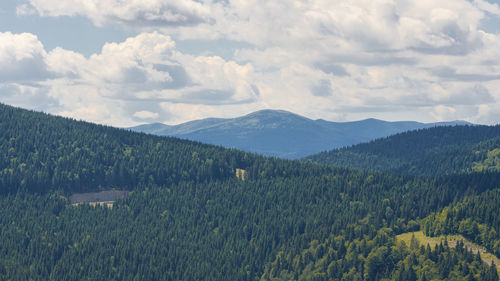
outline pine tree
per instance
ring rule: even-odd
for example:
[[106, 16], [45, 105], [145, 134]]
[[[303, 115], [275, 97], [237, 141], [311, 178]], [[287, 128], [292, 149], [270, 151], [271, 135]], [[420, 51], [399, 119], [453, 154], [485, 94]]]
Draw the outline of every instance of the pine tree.
[[488, 271], [487, 278], [490, 281], [498, 281], [498, 272], [495, 264], [493, 260], [492, 261]]
[[416, 238], [415, 237], [414, 233], [412, 233], [410, 245], [410, 249], [413, 250], [417, 250], [419, 248], [419, 244]]

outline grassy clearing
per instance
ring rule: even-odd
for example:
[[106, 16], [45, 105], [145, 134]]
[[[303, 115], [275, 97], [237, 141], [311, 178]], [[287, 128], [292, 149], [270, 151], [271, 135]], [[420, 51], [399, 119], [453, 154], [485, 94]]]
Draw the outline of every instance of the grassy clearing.
[[236, 168], [236, 177], [244, 182], [247, 177], [247, 173], [246, 170], [238, 168]]
[[430, 237], [426, 236], [422, 231], [412, 232], [397, 235], [396, 238], [399, 241], [403, 241], [409, 247], [411, 240], [413, 234], [420, 245], [425, 245], [429, 244], [432, 249], [437, 245], [442, 242], [444, 243], [445, 239], [447, 240], [450, 247], [455, 247], [458, 241], [462, 240], [467, 248], [471, 249], [475, 253], [480, 252], [482, 260], [489, 265], [490, 265], [493, 260], [496, 265], [498, 272], [500, 276], [500, 260], [494, 255], [490, 253], [483, 247], [468, 240], [461, 235], [442, 235], [438, 237]]

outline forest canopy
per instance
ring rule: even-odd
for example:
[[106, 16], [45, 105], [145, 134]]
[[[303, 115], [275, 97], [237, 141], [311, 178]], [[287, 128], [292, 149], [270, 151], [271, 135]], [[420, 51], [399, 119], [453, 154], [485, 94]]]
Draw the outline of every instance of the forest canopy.
[[[423, 230], [429, 234], [462, 232], [461, 224], [477, 225], [477, 233], [463, 235], [495, 252], [498, 239], [498, 188], [500, 173], [493, 169], [466, 170], [458, 174], [410, 175], [413, 173], [385, 173], [364, 171], [305, 162], [268, 158], [235, 150], [182, 140], [142, 134], [0, 105], [0, 242], [0, 280], [323, 280], [498, 280], [496, 265], [487, 265], [463, 247], [442, 246], [431, 250], [425, 245], [405, 245], [395, 240], [396, 235], [411, 231]], [[68, 197], [74, 193], [118, 189], [132, 191], [129, 196], [116, 202], [112, 208], [86, 205], [72, 206]], [[478, 140], [476, 127], [464, 127], [459, 129], [466, 149]], [[497, 131], [497, 126], [486, 130]]]

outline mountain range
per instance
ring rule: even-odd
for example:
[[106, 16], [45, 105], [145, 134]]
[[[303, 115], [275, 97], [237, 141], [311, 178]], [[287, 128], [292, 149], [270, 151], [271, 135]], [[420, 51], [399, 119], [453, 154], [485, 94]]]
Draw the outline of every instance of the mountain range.
[[148, 133], [163, 136], [172, 136], [256, 153], [269, 156], [292, 159], [301, 158], [312, 154], [365, 142], [406, 131], [439, 126], [462, 125], [471, 124], [463, 121], [431, 123], [422, 123], [411, 121], [392, 122], [374, 119], [349, 122], [332, 122], [321, 119], [314, 120], [289, 112], [281, 110], [261, 110], [241, 117], [225, 119], [221, 118], [210, 118], [192, 121], [172, 126], [159, 123], [147, 124], [129, 128], [133, 131]]

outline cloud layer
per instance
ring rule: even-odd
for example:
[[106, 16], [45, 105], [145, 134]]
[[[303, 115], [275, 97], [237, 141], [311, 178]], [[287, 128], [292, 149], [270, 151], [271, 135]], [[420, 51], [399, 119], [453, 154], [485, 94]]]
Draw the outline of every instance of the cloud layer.
[[45, 103], [37, 103], [35, 108], [58, 112], [63, 115], [92, 121], [118, 125], [125, 125], [144, 119], [156, 120], [165, 117], [169, 114], [161, 107], [161, 103], [185, 103], [203, 105], [227, 105], [247, 103], [255, 101], [257, 94], [249, 83], [247, 78], [252, 72], [252, 67], [222, 60], [220, 57], [197, 57], [183, 54], [176, 50], [175, 44], [169, 36], [154, 32], [140, 34], [121, 43], [110, 43], [103, 46], [102, 51], [87, 58], [80, 54], [59, 48], [47, 52], [34, 34], [23, 34], [0, 33], [0, 94], [5, 101], [33, 108], [29, 97], [36, 96]]
[[54, 17], [63, 16], [82, 16], [87, 17], [94, 23], [100, 26], [106, 24], [117, 24], [148, 26], [169, 26], [194, 25], [202, 23], [210, 23], [214, 21], [210, 16], [210, 10], [208, 6], [203, 5], [197, 1], [187, 0], [174, 0], [164, 1], [152, 0], [148, 1], [138, 0], [130, 0], [126, 1], [116, 0], [74, 0], [68, 1], [46, 0], [30, 0], [29, 5], [23, 4], [18, 7], [17, 13], [24, 15], [36, 12], [42, 16], [50, 16]]
[[[124, 125], [156, 121], [171, 123], [212, 116], [233, 116], [264, 108], [286, 109], [315, 118], [335, 120], [350, 120], [371, 117], [395, 120], [410, 119], [425, 121], [460, 119], [483, 123], [498, 123], [500, 107], [500, 36], [482, 31], [481, 22], [485, 17], [500, 16], [498, 5], [482, 0], [411, 1], [369, 0], [339, 1], [315, 0], [266, 1], [262, 0], [194, 1], [175, 1], [153, 0], [148, 1], [86, 0], [31, 0], [17, 8], [18, 15], [63, 16], [82, 16], [91, 20], [96, 26], [117, 25], [137, 31], [137, 35], [122, 42], [106, 43], [100, 52], [87, 57], [73, 51], [60, 48], [46, 50], [34, 34], [0, 33], [0, 96], [4, 102], [34, 107], [28, 100], [39, 100], [38, 107], [51, 112], [102, 123]], [[244, 42], [230, 58], [188, 54], [178, 50], [174, 41], [183, 39]]]

